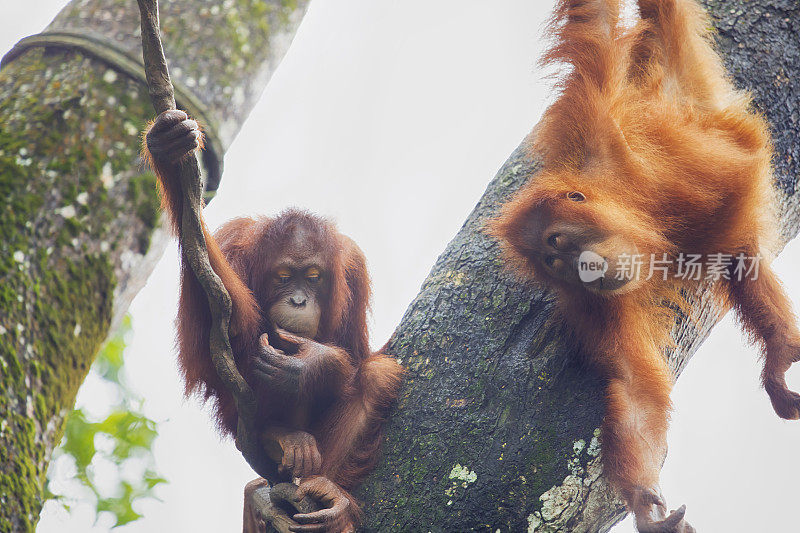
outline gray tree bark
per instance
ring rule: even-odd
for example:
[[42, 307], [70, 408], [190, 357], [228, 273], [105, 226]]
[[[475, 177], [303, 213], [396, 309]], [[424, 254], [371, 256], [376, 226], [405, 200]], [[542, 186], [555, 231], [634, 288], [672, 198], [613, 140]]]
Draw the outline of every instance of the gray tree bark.
[[[52, 451], [62, 437], [64, 417], [74, 403], [76, 393], [112, 324], [119, 320], [147, 278], [169, 239], [161, 229], [154, 175], [143, 171], [139, 155], [139, 134], [153, 113], [141, 68], [141, 45], [137, 5], [127, 0], [86, 0], [70, 2], [47, 29], [12, 52], [0, 71], [0, 231], [0, 531], [33, 531], [41, 508], [44, 477]], [[178, 101], [202, 118], [217, 156], [221, 158], [283, 56], [306, 9], [308, 0], [228, 1], [223, 6], [161, 0], [162, 30], [173, 79], [179, 87]], [[219, 174], [215, 160], [207, 159], [211, 190]]]
[[[608, 530], [625, 515], [624, 506], [605, 481], [599, 461], [598, 429], [603, 415], [602, 388], [598, 379], [573, 364], [574, 357], [560, 343], [564, 332], [552, 319], [552, 308], [547, 292], [515, 282], [503, 269], [496, 244], [482, 232], [485, 223], [505, 200], [534, 174], [539, 166], [520, 147], [506, 162], [454, 240], [447, 246], [393, 336], [388, 352], [399, 356], [410, 371], [406, 388], [389, 424], [383, 460], [359, 492], [365, 503], [367, 531], [508, 531], [592, 533]], [[756, 103], [772, 124], [776, 147], [775, 176], [780, 199], [783, 242], [795, 236], [800, 225], [800, 199], [796, 193], [800, 146], [800, 5], [796, 0], [704, 0], [718, 30], [719, 45], [737, 85], [753, 90]], [[678, 375], [722, 314], [718, 303], [706, 297], [696, 300], [693, 324], [683, 320], [673, 332], [678, 347], [669, 354], [670, 365]]]

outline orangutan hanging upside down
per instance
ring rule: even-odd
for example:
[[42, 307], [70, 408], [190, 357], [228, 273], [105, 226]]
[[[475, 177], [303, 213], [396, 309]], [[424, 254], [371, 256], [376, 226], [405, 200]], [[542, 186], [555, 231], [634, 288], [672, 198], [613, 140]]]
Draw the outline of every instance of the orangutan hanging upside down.
[[[403, 371], [393, 358], [369, 350], [367, 315], [371, 291], [364, 255], [352, 240], [340, 234], [331, 222], [300, 210], [288, 210], [273, 218], [239, 218], [226, 223], [213, 236], [203, 227], [211, 264], [232, 298], [230, 340], [237, 366], [258, 397], [259, 421], [265, 448], [281, 459], [280, 471], [284, 479], [301, 478], [297, 496], [309, 495], [325, 506], [321, 511], [294, 515], [294, 532], [352, 533], [360, 518], [357, 502], [347, 491], [355, 487], [374, 466], [382, 437], [382, 424], [388, 408], [397, 396]], [[185, 378], [187, 394], [199, 392], [212, 401], [218, 426], [225, 435], [235, 435], [238, 417], [233, 396], [220, 380], [209, 353], [210, 312], [206, 295], [191, 269], [183, 263], [177, 323], [180, 365]], [[181, 216], [183, 199], [178, 176], [178, 162], [200, 146], [202, 137], [198, 124], [181, 111], [167, 111], [158, 116], [146, 133], [145, 155], [156, 172], [162, 191], [162, 203], [176, 230]], [[261, 529], [255, 516], [244, 524], [248, 533]]]
[[[693, 0], [638, 0], [640, 18], [632, 29], [620, 26], [618, 0], [559, 0], [551, 28], [555, 43], [544, 58], [544, 64], [566, 64], [570, 69], [560, 83], [561, 94], [532, 135], [534, 152], [542, 158], [543, 168], [502, 210], [491, 231], [500, 238], [510, 262], [521, 276], [546, 282], [556, 291], [560, 316], [572, 329], [580, 349], [607, 380], [607, 408], [602, 429], [603, 469], [633, 511], [640, 532], [694, 532], [684, 518], [685, 505], [668, 514], [658, 483], [659, 469], [665, 454], [672, 376], [663, 358], [675, 319], [666, 302], [685, 306], [681, 294], [693, 293], [705, 279], [719, 280], [714, 289], [736, 310], [745, 329], [764, 348], [763, 384], [778, 415], [789, 420], [800, 418], [800, 395], [788, 389], [783, 375], [800, 357], [800, 336], [790, 304], [767, 261], [773, 246], [771, 144], [766, 120], [751, 110], [749, 95], [734, 90], [709, 39], [709, 20]], [[688, 268], [692, 261], [706, 266], [706, 272]]]

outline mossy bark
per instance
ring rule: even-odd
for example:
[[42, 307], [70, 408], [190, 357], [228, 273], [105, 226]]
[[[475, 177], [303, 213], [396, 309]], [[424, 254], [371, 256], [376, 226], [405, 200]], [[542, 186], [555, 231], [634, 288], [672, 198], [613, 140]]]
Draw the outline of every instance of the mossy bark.
[[[144, 171], [138, 154], [140, 131], [153, 113], [145, 85], [92, 55], [61, 47], [31, 48], [0, 70], [0, 272], [0, 531], [33, 531], [41, 508], [44, 477], [52, 451], [62, 436], [64, 419], [102, 341], [146, 279], [168, 240], [161, 229], [154, 174]], [[164, 42], [176, 82], [190, 89], [204, 106], [226, 148], [235, 135], [287, 48], [308, 2], [228, 0], [216, 6], [170, 1], [161, 2]], [[140, 55], [138, 6], [126, 0], [92, 0], [69, 3], [48, 29], [84, 32]]]
[[[536, 172], [537, 166], [520, 147], [506, 162], [454, 240], [446, 248], [393, 336], [388, 352], [399, 356], [409, 371], [406, 386], [388, 427], [383, 460], [359, 492], [366, 505], [366, 530], [384, 532], [426, 531], [585, 532], [606, 531], [624, 516], [624, 506], [604, 480], [599, 462], [598, 428], [603, 415], [602, 386], [598, 379], [572, 363], [576, 358], [562, 346], [563, 330], [552, 319], [552, 307], [547, 292], [515, 282], [503, 269], [496, 244], [482, 232], [485, 223], [505, 200]], [[800, 199], [796, 193], [800, 148], [800, 12], [797, 0], [705, 0], [719, 32], [718, 42], [738, 86], [752, 89], [756, 103], [774, 127], [776, 184], [781, 198], [783, 239], [794, 237], [800, 224]], [[695, 323], [683, 322], [674, 330], [678, 348], [668, 354], [671, 366], [678, 374], [721, 315], [715, 302], [705, 298], [695, 303]]]

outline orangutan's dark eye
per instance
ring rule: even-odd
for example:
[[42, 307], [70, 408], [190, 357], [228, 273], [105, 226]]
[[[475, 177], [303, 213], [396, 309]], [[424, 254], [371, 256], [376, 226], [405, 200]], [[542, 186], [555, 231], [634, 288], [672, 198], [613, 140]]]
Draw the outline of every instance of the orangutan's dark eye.
[[547, 266], [552, 268], [554, 265], [557, 258], [554, 256], [548, 256], [545, 258], [545, 262]]
[[285, 285], [290, 281], [291, 277], [291, 272], [286, 268], [280, 268], [275, 274], [275, 278], [276, 282], [280, 285]]
[[548, 239], [548, 243], [552, 248], [559, 249], [560, 239], [560, 234], [552, 234]]
[[309, 282], [314, 283], [318, 283], [321, 278], [321, 274], [319, 269], [315, 267], [312, 267], [307, 270], [306, 274], [306, 278]]
[[577, 191], [572, 191], [567, 194], [567, 198], [573, 201], [577, 202], [581, 202], [585, 201], [585, 197], [581, 192]]

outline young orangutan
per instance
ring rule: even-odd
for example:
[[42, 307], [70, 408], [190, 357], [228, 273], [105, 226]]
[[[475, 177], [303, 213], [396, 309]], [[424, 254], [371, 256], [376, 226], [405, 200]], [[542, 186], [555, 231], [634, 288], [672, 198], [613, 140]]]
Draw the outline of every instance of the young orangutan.
[[[356, 501], [349, 493], [374, 466], [382, 438], [382, 422], [400, 387], [403, 370], [394, 358], [369, 350], [367, 315], [371, 292], [365, 257], [359, 247], [326, 219], [293, 208], [274, 217], [240, 218], [227, 222], [213, 236], [202, 224], [210, 262], [232, 298], [230, 341], [237, 367], [258, 396], [258, 427], [268, 455], [278, 458], [283, 479], [301, 478], [297, 497], [307, 494], [323, 504], [323, 510], [294, 515], [293, 531], [351, 533], [361, 516]], [[179, 361], [185, 380], [187, 394], [199, 393], [212, 402], [216, 423], [225, 435], [235, 436], [238, 418], [234, 397], [219, 378], [209, 352], [210, 311], [207, 298], [191, 268], [182, 264], [180, 304], [177, 316]], [[146, 132], [145, 155], [157, 174], [162, 192], [162, 203], [177, 231], [183, 200], [178, 175], [179, 161], [200, 147], [202, 136], [198, 124], [181, 111], [173, 110], [160, 114]], [[259, 529], [258, 519], [245, 522], [245, 528]]]
[[[705, 279], [719, 279], [715, 288], [737, 312], [746, 331], [762, 345], [764, 355], [763, 384], [778, 415], [789, 420], [800, 417], [800, 395], [787, 388], [783, 373], [800, 358], [800, 336], [790, 304], [768, 262], [773, 240], [771, 159], [772, 155], [768, 124], [751, 109], [750, 97], [733, 88], [710, 41], [708, 19], [693, 0], [638, 0], [640, 18], [632, 29], [620, 26], [618, 0], [559, 0], [551, 27], [555, 43], [544, 58], [544, 64], [566, 64], [570, 69], [560, 83], [561, 93], [532, 135], [534, 151], [543, 159], [543, 169], [504, 206], [491, 231], [500, 238], [510, 262], [522, 276], [547, 282], [556, 292], [560, 316], [572, 328], [579, 347], [607, 380], [607, 408], [602, 427], [602, 454], [605, 473], [627, 501], [640, 532], [694, 532], [684, 518], [685, 505], [669, 514], [658, 485], [659, 469], [665, 455], [672, 377], [664, 358], [675, 316], [664, 302], [681, 304], [681, 295], [694, 292]], [[706, 272], [688, 274], [688, 260], [705, 259]]]

